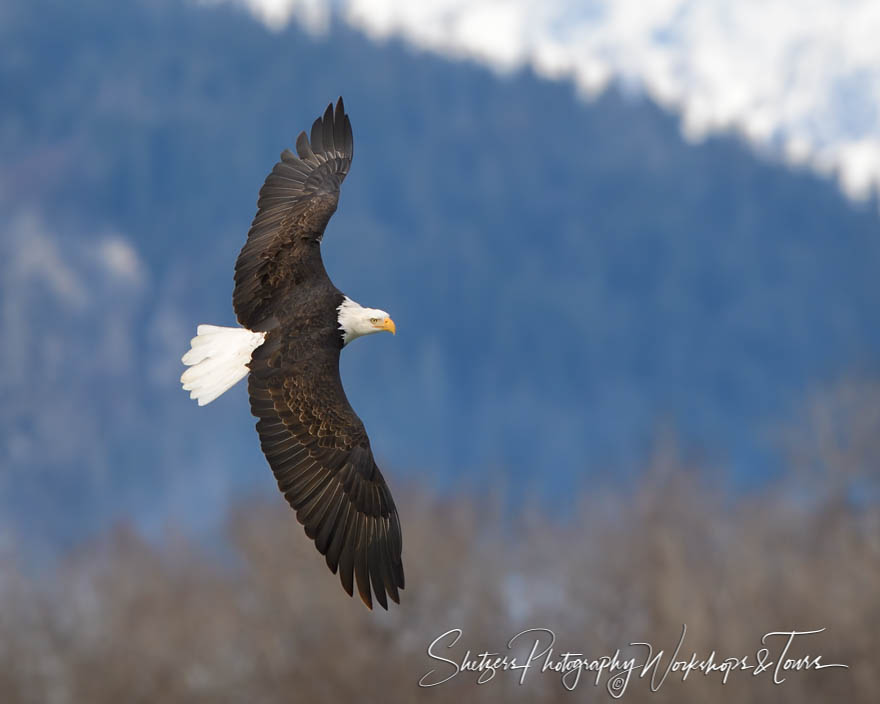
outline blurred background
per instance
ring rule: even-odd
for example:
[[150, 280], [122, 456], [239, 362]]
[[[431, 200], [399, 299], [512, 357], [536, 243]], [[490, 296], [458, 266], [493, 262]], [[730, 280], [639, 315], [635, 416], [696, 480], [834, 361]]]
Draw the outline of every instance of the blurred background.
[[[669, 682], [656, 694], [640, 679], [624, 695], [632, 701], [877, 701], [880, 674], [874, 664], [880, 628], [880, 287], [880, 8], [872, 0], [797, 2], [499, 0], [407, 2], [400, 0], [80, 0], [0, 1], [0, 696], [2, 702], [338, 701], [347, 696], [386, 701], [544, 701], [608, 695], [585, 684], [571, 694], [547, 676], [517, 686], [509, 675], [482, 687], [465, 675], [429, 691], [415, 684], [433, 666], [424, 651], [435, 636], [459, 626], [473, 651], [498, 650], [523, 627], [551, 627], [567, 647], [603, 654], [637, 640], [672, 650], [686, 622], [688, 652], [752, 655], [767, 631], [829, 629], [805, 650], [851, 669], [799, 673], [779, 687], [760, 677]], [[243, 384], [201, 409], [179, 389], [180, 359], [199, 323], [232, 325], [232, 267], [255, 209], [258, 188], [280, 152], [340, 94], [353, 121], [356, 156], [322, 249], [335, 284], [362, 303], [390, 311], [400, 333], [355, 344], [343, 354], [343, 380], [401, 508], [408, 584], [400, 608], [371, 613], [345, 596], [280, 496], [260, 450]]]

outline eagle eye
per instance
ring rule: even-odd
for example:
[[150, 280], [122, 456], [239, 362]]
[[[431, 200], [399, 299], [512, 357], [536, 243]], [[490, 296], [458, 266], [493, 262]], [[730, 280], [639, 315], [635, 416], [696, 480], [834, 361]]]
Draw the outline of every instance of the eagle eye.
[[373, 317], [369, 319], [369, 322], [372, 324], [376, 324], [380, 322], [380, 319], [377, 317]]

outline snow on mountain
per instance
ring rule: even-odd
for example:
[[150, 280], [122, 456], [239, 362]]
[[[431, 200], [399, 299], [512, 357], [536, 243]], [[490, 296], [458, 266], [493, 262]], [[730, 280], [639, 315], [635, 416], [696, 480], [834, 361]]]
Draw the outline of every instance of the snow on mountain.
[[585, 97], [594, 96], [614, 79], [681, 114], [683, 133], [696, 141], [710, 133], [733, 130], [742, 133], [761, 151], [838, 176], [842, 188], [851, 198], [865, 198], [880, 185], [880, 29], [880, 4], [872, 0], [741, 0], [735, 3], [722, 0], [549, 0], [539, 3], [526, 0], [363, 0], [231, 0], [247, 6], [271, 27], [280, 28], [293, 18], [315, 33], [325, 31], [333, 14], [377, 40], [399, 36], [419, 48], [482, 62], [504, 72], [529, 64], [541, 76], [572, 79]]

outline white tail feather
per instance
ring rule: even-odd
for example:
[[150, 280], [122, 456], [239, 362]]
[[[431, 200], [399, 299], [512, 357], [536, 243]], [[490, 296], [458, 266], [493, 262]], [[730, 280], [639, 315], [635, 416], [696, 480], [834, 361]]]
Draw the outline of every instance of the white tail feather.
[[191, 340], [191, 349], [182, 357], [182, 362], [189, 367], [181, 376], [181, 382], [184, 390], [190, 391], [190, 398], [197, 399], [199, 407], [214, 400], [246, 376], [253, 351], [263, 343], [266, 332], [253, 332], [244, 328], [231, 328], [203, 324], [198, 326], [196, 337]]

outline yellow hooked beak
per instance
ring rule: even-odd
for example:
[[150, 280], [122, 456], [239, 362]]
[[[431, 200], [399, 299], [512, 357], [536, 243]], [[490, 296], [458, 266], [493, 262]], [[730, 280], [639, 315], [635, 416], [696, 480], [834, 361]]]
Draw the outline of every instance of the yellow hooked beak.
[[378, 328], [377, 329], [391, 332], [393, 335], [396, 334], [396, 327], [394, 322], [390, 317], [386, 317], [381, 323], [377, 323], [374, 327]]

